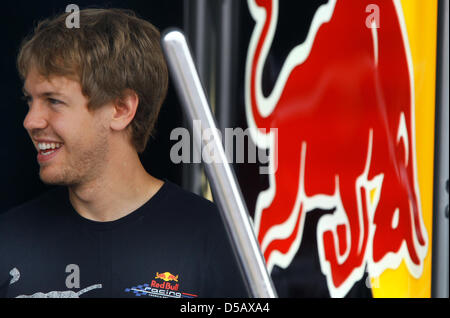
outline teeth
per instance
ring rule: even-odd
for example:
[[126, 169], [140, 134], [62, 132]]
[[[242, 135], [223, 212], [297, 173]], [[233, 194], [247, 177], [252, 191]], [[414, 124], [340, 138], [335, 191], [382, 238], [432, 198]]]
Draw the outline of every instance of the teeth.
[[44, 155], [48, 155], [56, 151], [54, 150], [48, 150], [50, 151], [46, 151], [44, 152], [43, 150], [42, 154]]
[[40, 150], [55, 149], [59, 148], [63, 145], [60, 143], [38, 143], [38, 147]]

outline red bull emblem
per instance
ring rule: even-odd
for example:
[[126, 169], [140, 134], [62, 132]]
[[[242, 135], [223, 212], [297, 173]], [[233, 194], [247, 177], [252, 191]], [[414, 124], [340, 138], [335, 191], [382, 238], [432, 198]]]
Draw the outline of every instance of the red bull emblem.
[[[331, 0], [317, 9], [305, 41], [292, 49], [285, 61], [271, 93], [267, 97], [262, 94], [262, 76], [264, 64], [274, 37], [278, 16], [278, 0], [247, 0], [251, 15], [256, 22], [248, 50], [246, 70], [246, 114], [252, 137], [259, 148], [270, 149], [269, 188], [258, 195], [255, 213], [255, 230], [270, 272], [275, 265], [284, 268], [288, 267], [300, 247], [306, 213], [315, 209], [335, 209], [333, 213], [322, 216], [317, 226], [317, 240], [321, 269], [326, 278], [331, 297], [344, 297], [352, 286], [363, 277], [366, 264], [371, 275], [376, 277], [389, 268], [397, 268], [404, 259], [410, 273], [416, 278], [422, 275], [424, 260], [428, 247], [428, 238], [422, 217], [416, 165], [414, 102], [414, 82], [411, 57], [400, 1], [341, 1]], [[378, 6], [380, 15], [380, 25], [366, 26], [367, 14], [366, 8], [369, 4]], [[278, 138], [267, 132], [272, 128], [278, 128]]]
[[178, 275], [174, 275], [169, 272], [165, 272], [160, 274], [160, 273], [157, 272], [155, 278], [156, 279], [161, 279], [165, 281], [165, 282], [172, 281], [178, 282]]

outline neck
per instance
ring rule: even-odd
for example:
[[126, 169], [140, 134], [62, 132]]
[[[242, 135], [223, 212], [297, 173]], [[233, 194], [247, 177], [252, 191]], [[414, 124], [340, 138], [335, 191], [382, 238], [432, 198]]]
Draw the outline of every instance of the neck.
[[77, 185], [69, 186], [69, 196], [71, 203], [76, 211], [82, 216], [90, 220], [106, 222], [107, 221], [114, 221], [127, 215], [146, 203], [161, 187], [164, 182], [148, 174], [142, 165], [136, 152], [131, 150], [118, 158], [109, 160], [102, 175], [91, 181]]

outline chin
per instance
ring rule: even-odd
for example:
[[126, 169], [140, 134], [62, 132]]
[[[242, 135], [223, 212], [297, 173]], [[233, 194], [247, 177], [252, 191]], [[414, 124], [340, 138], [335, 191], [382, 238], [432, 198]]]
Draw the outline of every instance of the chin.
[[61, 178], [54, 177], [50, 176], [42, 176], [41, 174], [40, 178], [43, 183], [49, 185], [67, 185], [67, 182]]
[[59, 173], [55, 171], [46, 171], [50, 169], [42, 169], [42, 167], [39, 174], [42, 182], [48, 185], [62, 185], [66, 186], [71, 184], [71, 182], [65, 177], [63, 173]]

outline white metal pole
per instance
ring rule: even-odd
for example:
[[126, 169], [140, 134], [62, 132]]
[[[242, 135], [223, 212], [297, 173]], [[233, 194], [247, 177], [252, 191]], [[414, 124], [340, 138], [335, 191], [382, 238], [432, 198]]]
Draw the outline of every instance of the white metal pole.
[[[171, 75], [190, 125], [194, 125], [194, 121], [200, 125], [201, 129], [192, 129], [194, 142], [201, 143], [197, 149], [203, 149], [206, 143], [216, 159], [210, 158], [203, 158], [202, 162], [209, 180], [213, 194], [220, 211], [242, 270], [247, 286], [253, 297], [262, 298], [273, 298], [277, 297], [273, 284], [257, 241], [249, 215], [233, 170], [227, 159], [217, 127], [198, 75], [185, 37], [180, 30], [173, 30], [164, 33], [162, 37], [162, 45], [168, 64]], [[212, 140], [205, 140], [201, 137], [206, 129], [212, 134]]]

